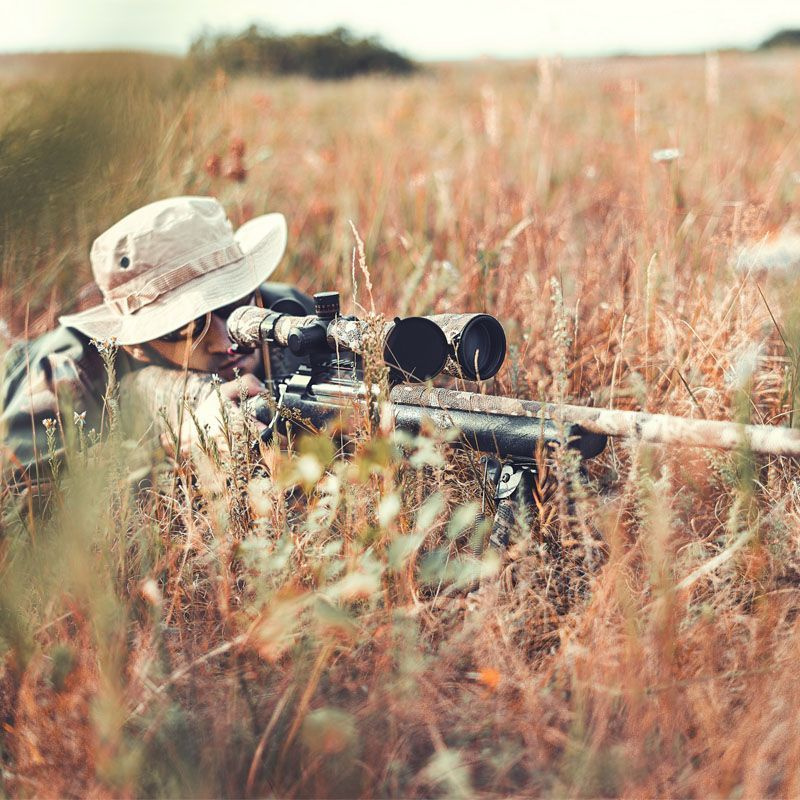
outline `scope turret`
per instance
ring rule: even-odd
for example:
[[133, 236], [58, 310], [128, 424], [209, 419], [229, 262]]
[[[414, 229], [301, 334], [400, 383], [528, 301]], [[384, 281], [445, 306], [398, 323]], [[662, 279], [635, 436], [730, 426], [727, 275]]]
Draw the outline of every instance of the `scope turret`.
[[338, 292], [323, 292], [315, 293], [313, 297], [314, 301], [315, 314], [322, 320], [330, 320], [338, 316], [340, 312], [340, 296]]

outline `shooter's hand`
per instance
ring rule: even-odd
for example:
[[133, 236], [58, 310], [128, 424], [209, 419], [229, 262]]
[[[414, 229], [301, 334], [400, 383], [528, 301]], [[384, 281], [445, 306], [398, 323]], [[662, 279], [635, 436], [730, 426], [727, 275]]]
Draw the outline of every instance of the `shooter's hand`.
[[228, 434], [239, 435], [244, 432], [251, 434], [254, 438], [259, 436], [266, 426], [254, 418], [244, 414], [239, 407], [242, 397], [248, 398], [256, 396], [265, 390], [264, 385], [251, 374], [246, 374], [237, 379], [222, 383], [217, 390], [212, 392], [195, 408], [194, 419], [188, 418], [184, 420], [181, 442], [181, 455], [185, 457], [197, 456], [202, 447], [202, 439], [208, 444], [215, 442], [219, 452], [224, 455], [228, 454]]

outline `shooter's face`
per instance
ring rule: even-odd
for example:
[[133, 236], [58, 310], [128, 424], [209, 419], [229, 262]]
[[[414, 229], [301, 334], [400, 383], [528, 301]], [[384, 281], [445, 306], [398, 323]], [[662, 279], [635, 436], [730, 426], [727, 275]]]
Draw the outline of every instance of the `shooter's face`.
[[231, 346], [231, 342], [227, 335], [226, 321], [218, 316], [211, 314], [207, 332], [197, 341], [188, 344], [186, 340], [174, 342], [166, 342], [162, 340], [154, 340], [148, 343], [163, 359], [181, 369], [186, 363], [187, 369], [217, 374], [224, 380], [233, 380], [235, 369], [243, 374], [257, 370], [261, 357], [258, 351], [248, 354], [231, 355], [228, 351]]

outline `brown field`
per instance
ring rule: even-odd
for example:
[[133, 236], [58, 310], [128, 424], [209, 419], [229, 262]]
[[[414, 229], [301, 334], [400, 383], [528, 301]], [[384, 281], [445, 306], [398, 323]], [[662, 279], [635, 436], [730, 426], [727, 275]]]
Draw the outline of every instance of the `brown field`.
[[[795, 462], [617, 441], [591, 466], [589, 484], [575, 487], [558, 459], [559, 488], [502, 559], [483, 557], [491, 578], [470, 595], [478, 568], [466, 535], [480, 494], [468, 461], [423, 435], [407, 461], [389, 446], [388, 434], [360, 438], [351, 459], [333, 461], [329, 439], [307, 440], [296, 454], [278, 454], [270, 483], [239, 458], [230, 483], [193, 482], [140, 458], [143, 450], [116, 432], [85, 461], [77, 454], [42, 515], [3, 492], [0, 549], [0, 753], [4, 793], [15, 796], [171, 796], [398, 797], [465, 796], [787, 797], [800, 795], [800, 622], [800, 493]], [[800, 55], [770, 55], [439, 65], [410, 79], [365, 78], [343, 83], [218, 77], [208, 85], [174, 74], [174, 62], [92, 60], [91, 68], [36, 71], [0, 61], [0, 313], [11, 337], [42, 332], [75, 303], [90, 275], [87, 255], [92, 239], [128, 210], [162, 196], [191, 193], [220, 196], [235, 221], [279, 209], [290, 222], [290, 248], [276, 276], [310, 292], [338, 288], [346, 301], [371, 306], [364, 275], [354, 264], [352, 222], [364, 242], [375, 307], [388, 315], [482, 309], [500, 317], [511, 345], [505, 368], [485, 389], [497, 394], [792, 426], [800, 387], [800, 316], [797, 311], [800, 252], [794, 233], [800, 202]], [[565, 551], [556, 564], [541, 544], [556, 537]], [[244, 176], [233, 169], [239, 141], [245, 145]], [[673, 161], [654, 161], [654, 151], [678, 148]]]

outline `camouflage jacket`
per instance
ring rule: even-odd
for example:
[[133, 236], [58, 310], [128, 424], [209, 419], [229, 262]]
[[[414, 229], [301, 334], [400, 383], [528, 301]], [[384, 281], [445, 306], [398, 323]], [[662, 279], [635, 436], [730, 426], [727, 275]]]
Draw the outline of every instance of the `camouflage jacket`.
[[[104, 416], [104, 399], [107, 383], [106, 370], [101, 355], [88, 338], [74, 329], [60, 327], [32, 341], [16, 343], [6, 355], [2, 372], [2, 410], [0, 414], [0, 433], [3, 447], [0, 451], [0, 472], [21, 478], [27, 471], [29, 480], [36, 482], [37, 472], [49, 473], [42, 465], [48, 460], [48, 445], [44, 420], [53, 419], [56, 425], [57, 451], [62, 449], [63, 436], [75, 430], [74, 415], [79, 415], [86, 433], [93, 429], [101, 436], [107, 426]], [[285, 284], [262, 284], [261, 291], [265, 307], [274, 307], [277, 302], [293, 301], [302, 305], [307, 313], [313, 313], [313, 301], [308, 296]], [[115, 373], [119, 380], [144, 366], [119, 349], [115, 359]], [[280, 352], [272, 356], [273, 375], [279, 375], [294, 368], [295, 364], [284, 364], [287, 354]]]

